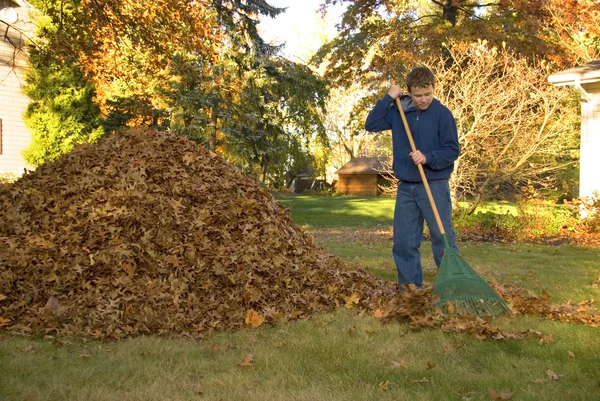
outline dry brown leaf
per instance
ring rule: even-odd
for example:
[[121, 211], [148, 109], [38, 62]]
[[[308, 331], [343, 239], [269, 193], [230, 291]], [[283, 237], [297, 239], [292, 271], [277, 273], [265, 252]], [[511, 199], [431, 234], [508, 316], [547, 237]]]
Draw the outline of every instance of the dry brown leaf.
[[436, 364], [431, 362], [427, 362], [427, 370], [430, 370], [435, 368], [436, 366]]
[[424, 377], [421, 379], [411, 379], [410, 382], [413, 383], [427, 383], [430, 381], [426, 378]]
[[0, 294], [0, 301], [2, 301], [6, 299], [8, 297], [4, 296], [6, 295]]
[[379, 391], [387, 391], [389, 388], [391, 384], [391, 382], [389, 381], [383, 381], [379, 383], [378, 386]]
[[353, 308], [356, 304], [357, 305], [360, 299], [360, 296], [356, 293], [352, 293], [350, 296], [345, 299], [345, 307], [349, 309]]
[[58, 300], [55, 296], [51, 296], [46, 303], [46, 308], [49, 310], [56, 310], [60, 308], [60, 305]]
[[573, 352], [569, 350], [568, 352], [568, 356], [572, 358], [576, 357], [575, 356], [574, 352]]
[[81, 357], [79, 358], [90, 358], [93, 356], [86, 350], [85, 350], [81, 352], [79, 356]]
[[384, 316], [383, 312], [379, 308], [375, 310], [373, 314], [375, 318], [380, 319], [382, 319]]
[[245, 321], [246, 324], [252, 326], [250, 327], [256, 328], [260, 326], [264, 323], [265, 319], [265, 317], [260, 314], [260, 313], [253, 309], [249, 309], [247, 312], [246, 316]]
[[495, 400], [507, 400], [513, 397], [514, 393], [514, 392], [499, 393], [494, 390], [495, 389], [489, 388], [488, 387], [488, 392], [490, 395]]
[[545, 379], [535, 379], [531, 381], [534, 383], [539, 384], [547, 383], [546, 382], [548, 381]]
[[287, 344], [285, 343], [277, 343], [272, 345], [274, 346], [272, 347], [277, 348], [283, 348], [287, 346]]
[[545, 371], [547, 372], [546, 373], [551, 380], [558, 381], [560, 379], [560, 375], [559, 375], [551, 370], [549, 369]]
[[239, 365], [239, 366], [246, 367], [251, 367], [255, 366], [253, 364], [254, 361], [253, 356], [252, 354], [247, 354], [242, 360], [242, 361]]
[[551, 333], [550, 334], [546, 336], [541, 339], [540, 340], [540, 344], [549, 344], [554, 343], [553, 337]]
[[0, 317], [0, 327], [2, 327], [8, 325], [11, 321], [11, 320], [6, 318]]
[[405, 368], [408, 368], [408, 363], [404, 360], [400, 360], [400, 362], [394, 361], [392, 361], [391, 369]]
[[[52, 162], [40, 166], [25, 179], [0, 187], [0, 253], [7, 280], [0, 280], [3, 327], [28, 327], [29, 334], [60, 333], [67, 336], [98, 338], [119, 338], [143, 334], [201, 338], [212, 331], [237, 330], [247, 325], [257, 327], [262, 319], [273, 322], [300, 319], [347, 304], [360, 312], [373, 311], [394, 297], [396, 288], [393, 282], [377, 279], [363, 268], [351, 266], [320, 248], [311, 236], [293, 223], [290, 213], [253, 179], [205, 148], [176, 134], [144, 128], [135, 128], [109, 135], [96, 143], [83, 145]], [[48, 310], [61, 310], [61, 315], [47, 314]], [[251, 308], [258, 312], [244, 319]], [[24, 272], [22, 266], [37, 266]], [[58, 305], [51, 296], [62, 301]]]

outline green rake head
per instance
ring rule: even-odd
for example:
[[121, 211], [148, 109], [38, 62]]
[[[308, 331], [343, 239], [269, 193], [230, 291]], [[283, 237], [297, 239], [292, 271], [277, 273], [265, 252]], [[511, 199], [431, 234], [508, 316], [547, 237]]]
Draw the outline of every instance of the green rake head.
[[450, 247], [445, 247], [444, 254], [433, 291], [440, 299], [437, 305], [444, 313], [477, 316], [494, 316], [511, 314], [511, 310], [497, 293], [463, 260], [455, 249]]

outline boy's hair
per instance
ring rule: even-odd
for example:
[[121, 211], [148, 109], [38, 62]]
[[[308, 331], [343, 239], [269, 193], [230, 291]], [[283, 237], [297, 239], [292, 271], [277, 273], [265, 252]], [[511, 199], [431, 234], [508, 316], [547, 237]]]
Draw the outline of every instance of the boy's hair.
[[424, 66], [419, 66], [414, 68], [407, 74], [406, 79], [406, 85], [409, 90], [413, 87], [423, 88], [429, 86], [435, 87], [435, 78], [433, 72], [428, 68]]

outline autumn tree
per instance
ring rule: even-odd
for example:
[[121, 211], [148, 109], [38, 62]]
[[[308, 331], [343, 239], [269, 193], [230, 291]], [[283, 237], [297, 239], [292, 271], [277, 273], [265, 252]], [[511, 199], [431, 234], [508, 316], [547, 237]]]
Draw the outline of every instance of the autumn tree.
[[244, 84], [227, 109], [223, 110], [221, 130], [226, 134], [223, 145], [227, 147], [229, 157], [243, 161], [243, 165], [263, 182], [275, 187], [281, 187], [288, 184], [286, 175], [314, 169], [314, 160], [309, 151], [312, 143], [328, 143], [321, 117], [324, 111], [327, 89], [324, 81], [313, 73], [307, 66], [282, 58], [272, 58], [271, 60], [244, 74]]
[[330, 162], [336, 170], [352, 159], [362, 157], [388, 156], [391, 154], [390, 149], [391, 137], [386, 134], [373, 135], [364, 130], [364, 122], [370, 109], [368, 91], [356, 83], [348, 88], [334, 88], [327, 102], [327, 111], [324, 122], [330, 141]]
[[[57, 56], [42, 42], [31, 42], [28, 54], [29, 67], [25, 73], [25, 84], [23, 91], [32, 100], [22, 118], [32, 134], [32, 142], [23, 152], [24, 159], [31, 165], [36, 166], [48, 160], [52, 160], [69, 151], [78, 143], [95, 141], [104, 134], [100, 109], [94, 100], [96, 94], [94, 84], [88, 80], [78, 64], [77, 56]], [[56, 32], [51, 18], [37, 17], [38, 32]], [[73, 17], [73, 9], [66, 7], [62, 9], [62, 18], [66, 21]], [[56, 9], [47, 9], [51, 15]]]
[[455, 62], [449, 66], [441, 56], [433, 62], [437, 79], [436, 92], [441, 101], [452, 110], [457, 122], [461, 154], [456, 164], [456, 173], [453, 178], [455, 186], [463, 197], [472, 201], [474, 205], [484, 200], [503, 198], [508, 193], [514, 194], [522, 188], [531, 186], [541, 190], [558, 187], [557, 177], [560, 171], [572, 166], [578, 155], [578, 102], [571, 92], [555, 87], [547, 82], [550, 64], [544, 61], [528, 63], [506, 48], [495, 48], [483, 41], [470, 44], [456, 44], [450, 46], [449, 53]]
[[483, 201], [493, 199], [504, 199], [520, 194], [523, 188], [532, 188], [539, 192], [560, 190], [573, 193], [574, 188], [561, 188], [560, 175], [572, 170], [578, 156], [578, 101], [573, 92], [552, 86], [546, 79], [548, 75], [548, 63], [543, 61], [531, 65], [506, 48], [496, 48], [482, 41], [469, 44], [451, 44], [448, 51], [455, 63], [448, 65], [444, 56], [433, 59], [429, 66], [436, 74], [436, 96], [453, 111], [457, 124], [461, 154], [456, 163], [451, 185], [459, 199], [470, 203], [472, 212]]
[[[318, 109], [322, 107], [326, 92], [323, 82], [306, 67], [276, 57], [277, 47], [265, 43], [258, 33], [257, 25], [261, 17], [273, 17], [283, 11], [262, 0], [234, 1], [222, 0], [141, 2], [128, 0], [124, 1], [66, 0], [60, 1], [34, 0], [41, 21], [37, 39], [31, 42], [32, 56], [47, 54], [56, 66], [73, 66], [81, 70], [81, 80], [87, 80], [95, 90], [95, 100], [102, 111], [104, 126], [108, 131], [127, 125], [145, 125], [174, 130], [209, 147], [266, 182], [281, 181], [282, 169], [293, 164], [311, 163], [307, 152], [309, 142], [324, 137]], [[60, 134], [53, 139], [61, 141]]]
[[483, 1], [479, 0], [325, 0], [326, 4], [349, 3], [339, 28], [339, 35], [320, 50], [316, 61], [329, 60], [328, 77], [341, 84], [347, 84], [358, 79], [367, 80], [375, 71], [379, 74], [375, 79], [393, 76], [397, 67], [405, 70], [413, 65], [424, 62], [431, 56], [445, 55], [448, 63], [452, 61], [444, 43], [467, 42], [486, 39], [490, 45], [498, 47], [504, 45], [521, 56], [531, 60], [537, 57], [553, 61], [559, 68], [568, 67], [600, 56], [600, 26], [596, 23], [600, 18], [600, 3], [594, 0], [532, 0], [528, 1], [504, 0]]

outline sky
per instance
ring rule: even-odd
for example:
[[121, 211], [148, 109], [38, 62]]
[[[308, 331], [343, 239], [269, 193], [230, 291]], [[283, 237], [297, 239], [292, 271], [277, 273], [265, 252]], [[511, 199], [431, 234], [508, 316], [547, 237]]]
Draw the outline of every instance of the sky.
[[288, 7], [285, 12], [273, 18], [263, 16], [259, 28], [262, 37], [268, 42], [276, 44], [287, 43], [281, 54], [295, 61], [306, 61], [308, 55], [316, 50], [321, 44], [314, 37], [322, 28], [330, 39], [336, 34], [335, 24], [339, 22], [345, 6], [339, 5], [328, 7], [328, 13], [325, 18], [325, 26], [320, 28], [318, 23], [322, 16], [317, 11], [320, 4], [325, 0], [268, 0], [268, 3], [276, 7]]

